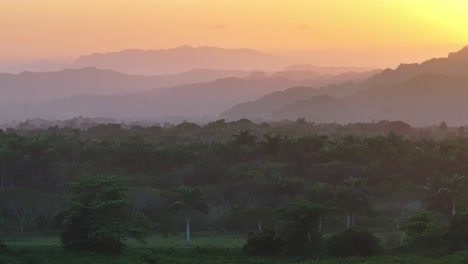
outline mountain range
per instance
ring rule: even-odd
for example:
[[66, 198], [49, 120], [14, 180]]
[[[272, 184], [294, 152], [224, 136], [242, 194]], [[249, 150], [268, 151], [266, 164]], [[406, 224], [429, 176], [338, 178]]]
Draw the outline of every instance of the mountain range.
[[[417, 125], [430, 125], [444, 121], [454, 124], [466, 124], [468, 120], [468, 46], [443, 58], [436, 58], [413, 64], [402, 64], [395, 69], [354, 72], [362, 69], [343, 67], [322, 67], [307, 65], [294, 65], [275, 71], [228, 70], [231, 66], [237, 69], [253, 58], [249, 70], [263, 63], [278, 67], [282, 59], [247, 49], [231, 50], [206, 47], [181, 47], [175, 49], [159, 51], [127, 51], [105, 54], [96, 54], [81, 58], [75, 63], [89, 63], [100, 68], [89, 67], [48, 72], [24, 72], [17, 74], [0, 74], [0, 121], [31, 118], [65, 119], [78, 116], [115, 118], [121, 120], [149, 119], [163, 121], [176, 117], [180, 120], [210, 120], [218, 118], [233, 120], [244, 118], [260, 121], [304, 118], [313, 122], [369, 122], [383, 120], [398, 120]], [[144, 75], [150, 73], [139, 71], [145, 69], [157, 72], [168, 72], [197, 66], [220, 67], [213, 69], [198, 69], [175, 74]], [[176, 54], [186, 54], [187, 66], [179, 60], [179, 69], [172, 62], [162, 62], [161, 58], [177, 58]], [[204, 60], [198, 54], [218, 54]], [[148, 63], [139, 70], [138, 62], [142, 59]], [[120, 73], [116, 70], [140, 72], [137, 74]], [[123, 69], [125, 60], [134, 61]], [[105, 69], [108, 62], [116, 69]]]
[[171, 87], [179, 85], [203, 82], [207, 82], [222, 78], [233, 77], [246, 77], [250, 72], [240, 71], [198, 69], [176, 74], [148, 76], [138, 75], [129, 75], [110, 70], [102, 70], [91, 67], [79, 69], [68, 69], [52, 72], [23, 72], [19, 74], [0, 74], [0, 103], [10, 102], [15, 103], [35, 102], [86, 94], [89, 95], [111, 95], [163, 88]]
[[102, 69], [110, 69], [124, 73], [142, 75], [167, 74], [171, 74], [198, 69], [238, 70], [240, 69], [248, 71], [258, 70], [267, 71], [277, 71], [282, 69], [289, 63], [288, 59], [250, 49], [227, 49], [203, 46], [202, 47], [183, 46], [172, 49], [154, 50], [125, 50], [117, 52], [103, 53], [96, 53], [80, 57], [72, 63], [74, 67], [96, 67]]
[[395, 69], [387, 69], [360, 83], [352, 83], [333, 86], [346, 93], [323, 89], [316, 91], [294, 88], [279, 94], [271, 94], [252, 102], [235, 106], [221, 115], [222, 118], [235, 119], [254, 116], [266, 120], [296, 119], [302, 117], [314, 122], [337, 122], [341, 123], [356, 122], [369, 122], [381, 120], [398, 120], [417, 125], [430, 125], [444, 121], [454, 124], [468, 124], [468, 46], [457, 52], [451, 53], [445, 58], [436, 58], [417, 64], [403, 64]]
[[[16, 98], [0, 105], [0, 110], [4, 109], [0, 115], [0, 119], [11, 120], [37, 117], [55, 119], [71, 118], [78, 116], [129, 119], [144, 118], [162, 120], [166, 117], [180, 116], [188, 119], [205, 117], [214, 118], [226, 109], [245, 101], [255, 100], [263, 95], [276, 91], [281, 91], [296, 86], [320, 87], [335, 82], [344, 82], [367, 77], [367, 73], [359, 74], [350, 74], [334, 76], [311, 73], [309, 78], [302, 78], [296, 79], [288, 76], [289, 72], [269, 74], [262, 72], [247, 73], [243, 72], [215, 71], [218, 75], [222, 73], [234, 75], [247, 74], [242, 77], [227, 77], [205, 82], [192, 83], [172, 86], [168, 88], [162, 88], [148, 89], [149, 86], [161, 85], [162, 76], [135, 76], [121, 74], [113, 71], [87, 68], [78, 70], [67, 70], [51, 73], [34, 73], [35, 79], [20, 78], [24, 75], [28, 76], [32, 73], [16, 75], [16, 84], [20, 84], [13, 94], [14, 89], [4, 90], [3, 94], [11, 94]], [[182, 76], [192, 76], [199, 71], [176, 75], [176, 80], [180, 81]], [[54, 98], [39, 100], [50, 94], [54, 94]], [[0, 87], [11, 87], [2, 83], [0, 77]], [[27, 92], [33, 89], [37, 94]], [[111, 78], [102, 77], [110, 75], [115, 76]], [[67, 97], [63, 94], [72, 94]], [[100, 77], [91, 77], [96, 75]]]

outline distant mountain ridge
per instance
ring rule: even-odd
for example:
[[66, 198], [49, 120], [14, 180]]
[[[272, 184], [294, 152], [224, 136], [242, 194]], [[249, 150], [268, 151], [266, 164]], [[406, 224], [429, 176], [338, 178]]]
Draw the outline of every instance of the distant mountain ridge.
[[212, 81], [220, 78], [233, 77], [243, 77], [249, 74], [248, 72], [239, 71], [217, 70], [210, 70], [198, 69], [178, 74], [166, 75], [146, 76], [130, 75], [110, 70], [102, 70], [95, 68], [88, 67], [79, 69], [64, 69], [59, 71], [38, 73], [36, 72], [23, 72], [19, 74], [0, 74], [0, 103], [11, 102], [24, 102], [41, 101], [66, 97], [83, 94], [94, 95], [109, 95], [134, 92], [153, 89], [170, 87], [184, 84], [204, 82]]
[[49, 60], [40, 60], [34, 62], [28, 63], [8, 65], [0, 66], [0, 74], [3, 73], [17, 74], [23, 72], [23, 71], [36, 72], [45, 72], [58, 71], [70, 67], [70, 65], [66, 63], [59, 63]]
[[[230, 77], [222, 78], [212, 81], [179, 85], [167, 88], [151, 89], [130, 92], [114, 95], [93, 93], [76, 95], [43, 102], [19, 104], [7, 104], [0, 108], [0, 119], [11, 120], [29, 118], [66, 119], [78, 116], [95, 117], [107, 117], [119, 119], [136, 119], [141, 118], [162, 120], [166, 117], [178, 117], [197, 118], [204, 117], [215, 118], [224, 110], [240, 102], [254, 100], [264, 95], [276, 91], [281, 91], [296, 86], [320, 87], [334, 81], [334, 79], [326, 76], [312, 74], [308, 80], [299, 80], [256, 72], [243, 77]], [[128, 78], [141, 78], [144, 85], [151, 84], [157, 76], [142, 76], [122, 75]], [[338, 82], [343, 82], [342, 76], [336, 76]], [[348, 78], [357, 78], [353, 75]], [[117, 74], [113, 71], [106, 72]], [[124, 87], [135, 89], [131, 86]]]
[[[358, 84], [380, 72], [380, 70], [375, 70], [373, 71], [358, 73], [351, 73], [341, 74], [334, 77], [333, 81], [329, 82], [331, 84], [323, 86], [307, 87], [293, 87], [284, 91], [276, 91], [254, 101], [239, 104], [223, 112], [219, 117], [228, 120], [237, 120], [242, 118], [246, 118], [254, 120], [272, 120], [274, 112], [284, 105], [293, 103], [298, 100], [303, 100], [318, 95], [329, 94], [335, 96], [344, 96], [352, 94], [363, 88]], [[322, 87], [318, 89], [315, 87]]]
[[170, 74], [177, 73], [199, 68], [226, 70], [247, 70], [245, 71], [260, 70], [275, 71], [280, 69], [289, 63], [287, 59], [250, 49], [228, 49], [204, 46], [200, 47], [182, 46], [177, 48], [156, 50], [140, 50], [136, 49], [124, 50], [118, 52], [98, 53], [83, 56], [74, 61], [73, 66], [78, 67], [96, 67], [102, 69], [110, 69], [124, 73], [144, 75], [165, 74]]
[[329, 67], [319, 66], [307, 64], [294, 64], [296, 65], [291, 65], [283, 69], [283, 71], [299, 71], [316, 72], [321, 74], [325, 74], [334, 75], [350, 72], [365, 72], [373, 70], [373, 68], [353, 67], [343, 67], [345, 66]]
[[[446, 58], [431, 59], [418, 64], [403, 64], [393, 70], [388, 69], [359, 84], [343, 84], [341, 88], [353, 92], [349, 94], [336, 94], [336, 91], [319, 90], [320, 94], [315, 91], [309, 92], [309, 96], [299, 93], [293, 98], [288, 98], [286, 93], [277, 95], [275, 106], [271, 102], [269, 108], [260, 113], [267, 120], [296, 119], [302, 117], [314, 122], [338, 122], [342, 123], [355, 122], [370, 122], [384, 119], [405, 121], [414, 125], [431, 125], [445, 121], [454, 124], [468, 124], [468, 46], [459, 51], [452, 53]], [[262, 104], [266, 104], [264, 98], [248, 104], [241, 104], [224, 113], [220, 116], [228, 119], [235, 118], [252, 117]], [[253, 109], [250, 114], [247, 109]]]
[[[222, 110], [239, 102], [252, 99], [275, 90], [282, 90], [301, 82], [283, 78], [273, 78], [249, 79], [233, 77], [229, 77], [210, 82], [182, 85], [164, 89], [156, 89], [131, 93], [123, 95], [80, 95], [38, 103], [21, 104], [9, 106], [13, 111], [3, 111], [0, 105], [0, 119], [10, 120], [35, 117], [51, 119], [65, 119], [78, 116], [95, 117], [106, 117], [123, 119], [142, 118], [161, 118], [167, 116], [176, 116], [197, 117], [210, 116], [214, 119]], [[9, 116], [5, 116], [6, 112], [10, 112]]]

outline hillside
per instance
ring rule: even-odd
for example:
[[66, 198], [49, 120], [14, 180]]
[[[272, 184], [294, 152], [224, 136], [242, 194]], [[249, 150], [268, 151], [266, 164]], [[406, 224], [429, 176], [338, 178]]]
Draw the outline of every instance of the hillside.
[[201, 47], [182, 46], [173, 49], [157, 50], [125, 50], [117, 52], [101, 53], [96, 53], [80, 57], [72, 64], [77, 67], [96, 67], [102, 69], [110, 69], [121, 72], [131, 74], [140, 74], [147, 75], [176, 73], [200, 68], [205, 69], [237, 70], [241, 69], [250, 71], [253, 70], [262, 70], [275, 71], [281, 69], [287, 64], [287, 60], [276, 56], [249, 49], [225, 49], [205, 46]]
[[19, 74], [0, 74], [0, 103], [10, 102], [17, 103], [48, 100], [84, 94], [93, 95], [109, 95], [134, 92], [138, 91], [169, 87], [183, 84], [213, 81], [220, 78], [233, 77], [243, 77], [249, 73], [241, 71], [213, 70], [194, 70], [177, 74], [152, 76], [141, 76], [124, 74], [110, 70], [101, 70], [94, 68], [83, 68], [81, 69], [68, 69], [52, 72], [23, 72]]
[[[308, 93], [299, 93], [292, 97], [287, 94], [277, 94], [275, 101], [266, 97], [253, 103], [237, 106], [226, 112], [221, 116], [234, 118], [251, 117], [257, 115], [267, 119], [270, 115], [272, 120], [295, 119], [305, 116], [309, 121], [320, 122], [370, 122], [384, 119], [391, 120], [399, 120], [416, 125], [430, 125], [445, 121], [454, 124], [466, 124], [468, 120], [468, 46], [458, 52], [449, 54], [447, 58], [432, 59], [419, 64], [401, 65], [395, 69], [388, 69], [354, 86], [349, 94], [336, 94], [323, 88], [318, 95], [316, 90]], [[261, 103], [269, 107], [260, 108]], [[247, 108], [253, 110], [247, 114]], [[265, 102], [270, 99], [270, 106]], [[240, 113], [239, 109], [245, 112]]]
[[61, 119], [79, 116], [120, 118], [125, 119], [156, 118], [180, 116], [191, 117], [197, 117], [208, 116], [215, 117], [223, 110], [240, 102], [255, 99], [264, 94], [302, 84], [303, 83], [288, 79], [272, 77], [256, 79], [229, 77], [210, 82], [182, 85], [169, 88], [148, 90], [117, 95], [77, 95], [65, 98], [36, 103], [20, 104], [7, 104], [0, 110], [9, 109], [1, 112], [0, 119], [44, 118], [53, 119]]
[[[325, 77], [330, 81], [327, 83], [321, 83], [324, 85], [317, 85], [313, 87], [295, 87], [282, 91], [276, 91], [270, 94], [265, 95], [257, 100], [239, 104], [223, 112], [219, 117], [229, 120], [237, 120], [242, 118], [246, 118], [254, 120], [271, 120], [273, 117], [273, 113], [284, 105], [293, 103], [298, 100], [303, 100], [314, 96], [326, 94], [334, 96], [343, 96], [352, 94], [363, 87], [359, 83], [373, 76], [381, 71], [375, 70], [373, 71], [358, 73], [344, 73], [334, 76]], [[286, 74], [290, 72], [282, 72]], [[316, 87], [322, 87], [317, 89]]]

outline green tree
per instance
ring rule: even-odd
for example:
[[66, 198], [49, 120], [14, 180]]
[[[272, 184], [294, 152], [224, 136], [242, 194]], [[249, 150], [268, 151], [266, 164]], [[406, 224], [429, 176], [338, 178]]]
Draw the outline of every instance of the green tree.
[[298, 256], [307, 256], [316, 257], [322, 254], [322, 238], [319, 232], [319, 225], [320, 217], [326, 209], [313, 205], [306, 201], [299, 201], [286, 204], [279, 208], [277, 210], [276, 214], [278, 222], [276, 229], [276, 233], [283, 243], [283, 253], [287, 255]]
[[432, 213], [427, 211], [419, 211], [419, 212], [405, 220], [400, 226], [400, 230], [405, 231], [408, 243], [414, 245], [439, 245], [441, 241], [442, 237], [445, 232], [445, 227], [438, 221], [436, 216]]
[[370, 210], [371, 208], [369, 191], [365, 185], [366, 182], [365, 179], [360, 178], [356, 178], [350, 177], [344, 181], [343, 185], [339, 187], [336, 196], [336, 202], [340, 208], [346, 212], [347, 218], [347, 227], [350, 228], [355, 226], [355, 218], [358, 213], [363, 213]]
[[278, 153], [281, 147], [283, 140], [282, 136], [277, 135], [273, 135], [265, 134], [263, 140], [259, 143], [261, 148], [264, 153], [272, 156], [276, 156]]
[[191, 234], [191, 227], [190, 223], [191, 217], [193, 212], [198, 211], [207, 214], [209, 211], [209, 206], [207, 202], [206, 198], [200, 189], [195, 187], [195, 188], [188, 186], [182, 186], [174, 190], [174, 192], [178, 193], [181, 199], [171, 204], [171, 209], [176, 210], [181, 210], [185, 214], [186, 222], [186, 238], [187, 244], [190, 244]]
[[108, 253], [118, 253], [122, 251], [125, 246], [123, 240], [128, 237], [134, 238], [144, 244], [144, 239], [153, 225], [145, 216], [138, 212], [132, 212], [129, 207], [131, 201], [127, 199], [126, 192], [128, 189], [126, 183], [126, 179], [114, 176], [111, 177], [86, 177], [77, 182], [69, 184], [70, 190], [72, 195], [70, 208], [60, 213], [63, 217], [63, 223], [65, 227], [61, 237], [62, 242], [65, 247], [71, 249], [87, 250]]
[[[305, 199], [313, 204], [324, 206], [328, 208], [332, 207], [334, 196], [335, 194], [332, 186], [328, 184], [320, 182], [310, 186], [304, 193]], [[323, 229], [323, 224], [324, 220], [322, 215], [321, 214], [319, 221], [319, 232], [322, 233]]]
[[264, 223], [271, 220], [273, 218], [274, 212], [272, 208], [264, 205], [256, 205], [258, 206], [251, 207], [241, 212], [241, 215], [244, 221], [255, 222], [256, 226], [257, 226], [258, 232], [262, 232]]
[[453, 217], [456, 214], [457, 206], [461, 199], [464, 194], [464, 176], [456, 174], [451, 177], [443, 177], [436, 173], [433, 177], [426, 179], [426, 183], [424, 187], [426, 192], [426, 196], [423, 202], [425, 208], [430, 210], [441, 211], [449, 212]]
[[245, 147], [254, 146], [256, 143], [257, 137], [248, 130], [243, 130], [238, 133], [239, 134], [234, 134], [233, 137], [234, 138], [233, 142], [243, 147]]

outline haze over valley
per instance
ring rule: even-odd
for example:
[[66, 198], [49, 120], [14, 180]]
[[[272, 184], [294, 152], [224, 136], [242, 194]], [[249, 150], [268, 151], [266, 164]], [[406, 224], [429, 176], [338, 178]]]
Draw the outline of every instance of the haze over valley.
[[465, 124], [468, 109], [464, 101], [468, 94], [466, 89], [468, 72], [468, 48], [453, 52], [444, 58], [431, 58], [420, 63], [402, 64], [396, 68], [383, 70], [360, 67], [326, 67], [309, 64], [288, 64], [286, 58], [246, 49], [225, 49], [210, 47], [183, 47], [157, 51], [127, 50], [120, 52], [82, 56], [67, 68], [56, 71], [22, 71], [16, 74], [8, 73], [0, 74], [0, 90], [2, 94], [0, 101], [0, 121], [4, 123], [13, 121], [38, 118], [56, 120], [68, 119], [79, 116], [111, 118], [122, 121], [144, 120], [158, 122], [180, 122], [184, 120], [204, 123], [221, 118], [232, 121], [246, 118], [257, 122], [287, 120], [295, 120], [303, 117], [310, 122], [325, 123], [375, 122], [380, 120], [403, 121], [413, 125], [422, 126], [435, 124], [445, 121], [455, 125]]

